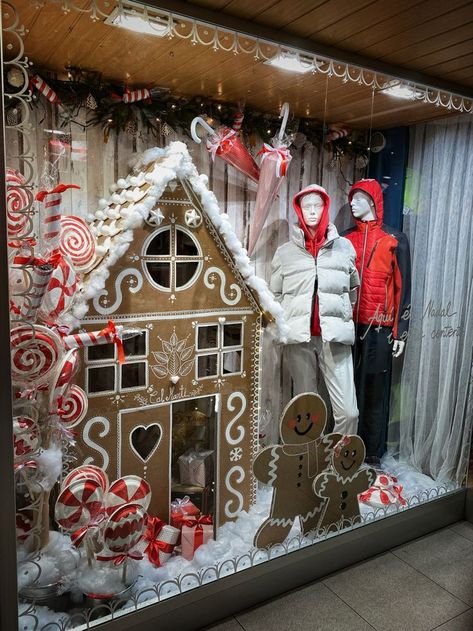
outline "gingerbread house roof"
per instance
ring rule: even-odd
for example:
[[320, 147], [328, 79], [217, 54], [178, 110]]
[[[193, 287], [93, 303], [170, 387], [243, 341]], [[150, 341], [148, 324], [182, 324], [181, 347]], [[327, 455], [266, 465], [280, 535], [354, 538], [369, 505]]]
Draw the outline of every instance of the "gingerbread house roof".
[[87, 219], [96, 242], [96, 258], [93, 264], [83, 276], [81, 289], [72, 309], [73, 318], [80, 320], [88, 311], [88, 302], [103, 290], [111, 267], [125, 254], [133, 240], [133, 231], [145, 222], [158, 226], [163, 216], [157, 205], [167, 186], [174, 181], [180, 181], [188, 193], [196, 197], [207, 216], [218, 232], [230, 253], [243, 280], [252, 292], [262, 309], [276, 325], [276, 336], [283, 340], [288, 333], [281, 308], [264, 280], [256, 276], [246, 251], [237, 237], [226, 214], [221, 213], [215, 195], [207, 187], [207, 175], [199, 175], [184, 142], [172, 142], [165, 148], [151, 148], [132, 162], [132, 172], [110, 187], [111, 197], [99, 199], [99, 209]]

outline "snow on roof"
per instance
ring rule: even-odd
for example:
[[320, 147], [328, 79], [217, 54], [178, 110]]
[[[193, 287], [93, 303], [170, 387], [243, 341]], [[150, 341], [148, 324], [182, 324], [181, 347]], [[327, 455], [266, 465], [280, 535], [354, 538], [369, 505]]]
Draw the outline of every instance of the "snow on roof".
[[206, 214], [217, 230], [232, 256], [238, 270], [248, 287], [252, 289], [259, 302], [261, 309], [269, 314], [276, 324], [276, 335], [282, 341], [286, 338], [288, 331], [280, 304], [275, 299], [266, 282], [255, 274], [246, 251], [237, 237], [227, 215], [220, 212], [216, 197], [207, 187], [208, 179], [206, 175], [199, 175], [193, 163], [186, 146], [183, 142], [171, 142], [166, 148], [153, 148], [146, 151], [132, 163], [133, 171], [125, 178], [121, 178], [109, 189], [113, 192], [109, 198], [99, 200], [99, 209], [89, 218], [91, 230], [95, 237], [97, 258], [92, 269], [83, 276], [82, 288], [72, 309], [73, 317], [80, 320], [88, 310], [87, 302], [99, 295], [104, 288], [112, 266], [124, 255], [133, 240], [133, 230], [141, 226], [145, 220], [149, 220], [155, 207], [169, 183], [176, 179], [185, 180], [189, 183], [199, 199]]

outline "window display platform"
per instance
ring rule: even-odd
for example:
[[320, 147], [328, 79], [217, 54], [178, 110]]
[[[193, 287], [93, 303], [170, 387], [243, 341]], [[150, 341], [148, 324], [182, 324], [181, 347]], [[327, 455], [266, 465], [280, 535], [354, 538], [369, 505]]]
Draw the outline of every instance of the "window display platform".
[[[183, 580], [181, 589], [186, 592], [174, 597], [161, 598], [161, 603], [150, 600], [140, 603], [129, 601], [125, 607], [116, 610], [113, 620], [108, 616], [100, 618], [99, 605], [96, 610], [97, 622], [105, 631], [136, 630], [144, 631], [159, 628], [177, 628], [181, 631], [197, 629], [237, 612], [326, 575], [363, 560], [465, 518], [465, 505], [467, 494], [465, 489], [449, 491], [444, 488], [438, 491], [438, 499], [423, 503], [376, 521], [371, 511], [363, 511], [363, 527], [358, 527], [314, 544], [301, 544], [297, 534], [292, 539], [295, 550], [288, 555], [282, 545], [273, 548], [271, 561], [255, 564], [244, 571], [235, 571], [228, 566], [227, 571], [229, 575], [225, 576], [225, 563], [221, 568], [220, 578], [204, 584], [205, 580], [199, 580], [199, 570], [196, 563], [188, 566], [193, 568], [194, 582], [189, 572], [182, 571], [181, 578], [187, 578], [187, 585]], [[257, 512], [264, 512], [267, 508], [261, 504]], [[66, 615], [57, 613], [56, 623]], [[168, 564], [164, 569], [168, 572], [172, 571], [172, 565]], [[51, 622], [50, 612], [42, 611]], [[95, 624], [90, 620], [89, 629]]]

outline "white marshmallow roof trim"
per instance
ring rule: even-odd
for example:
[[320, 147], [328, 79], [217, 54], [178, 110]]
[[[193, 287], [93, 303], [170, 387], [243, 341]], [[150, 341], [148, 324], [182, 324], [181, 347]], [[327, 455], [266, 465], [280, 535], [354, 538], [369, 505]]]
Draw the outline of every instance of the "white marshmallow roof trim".
[[[199, 175], [193, 163], [186, 146], [183, 142], [175, 141], [163, 149], [157, 147], [148, 150], [129, 165], [133, 167], [133, 172], [110, 187], [111, 193], [110, 199], [99, 199], [99, 209], [89, 218], [91, 229], [96, 238], [101, 240], [96, 249], [98, 255], [104, 257], [98, 266], [89, 273], [84, 275], [81, 291], [78, 295], [72, 310], [73, 318], [81, 320], [88, 311], [88, 301], [99, 295], [104, 288], [112, 266], [124, 255], [133, 240], [133, 230], [141, 225], [150, 215], [170, 182], [177, 179], [187, 179], [200, 201], [205, 212], [221, 236], [228, 250], [232, 255], [236, 266], [247, 285], [255, 291], [262, 309], [274, 318], [276, 325], [275, 333], [280, 341], [285, 341], [288, 331], [280, 304], [276, 301], [266, 282], [255, 274], [246, 251], [237, 237], [227, 215], [220, 212], [216, 197], [207, 187], [208, 179], [206, 175]], [[147, 190], [139, 188], [146, 184], [150, 185]], [[119, 207], [126, 202], [130, 204], [124, 208]], [[150, 166], [153, 162], [157, 162], [151, 170]]]

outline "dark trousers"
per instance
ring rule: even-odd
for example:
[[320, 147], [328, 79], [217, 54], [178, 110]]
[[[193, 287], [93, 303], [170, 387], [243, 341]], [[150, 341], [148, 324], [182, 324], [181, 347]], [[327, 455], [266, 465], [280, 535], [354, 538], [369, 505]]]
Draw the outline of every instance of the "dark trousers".
[[367, 457], [382, 457], [386, 450], [386, 444], [389, 408], [389, 396], [391, 376], [392, 354], [391, 327], [375, 327], [358, 323], [356, 330], [356, 339], [354, 349], [354, 364], [355, 382], [359, 412], [358, 433], [365, 443]]

